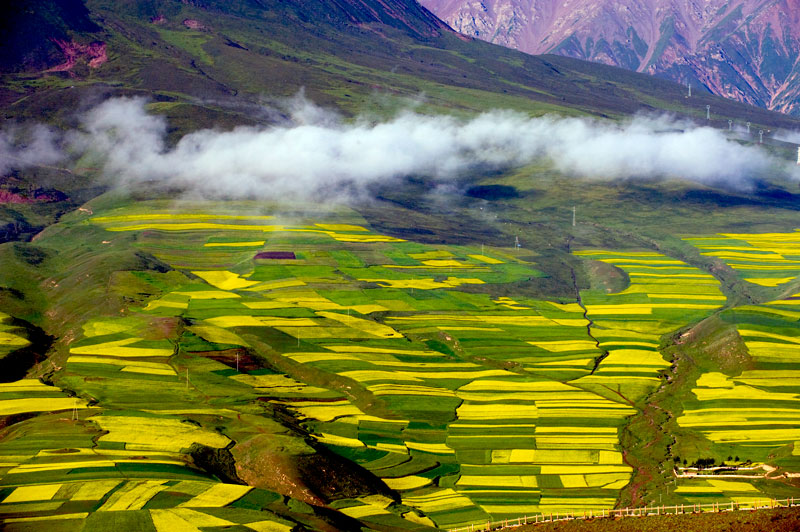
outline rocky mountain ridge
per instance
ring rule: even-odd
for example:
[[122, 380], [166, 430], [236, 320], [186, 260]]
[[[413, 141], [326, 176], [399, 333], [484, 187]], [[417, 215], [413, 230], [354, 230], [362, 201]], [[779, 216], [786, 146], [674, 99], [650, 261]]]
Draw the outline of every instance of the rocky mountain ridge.
[[422, 0], [422, 4], [464, 34], [533, 54], [553, 53], [621, 67], [670, 79], [723, 96], [785, 113], [800, 114], [800, 0], [567, 0], [559, 4], [542, 0]]

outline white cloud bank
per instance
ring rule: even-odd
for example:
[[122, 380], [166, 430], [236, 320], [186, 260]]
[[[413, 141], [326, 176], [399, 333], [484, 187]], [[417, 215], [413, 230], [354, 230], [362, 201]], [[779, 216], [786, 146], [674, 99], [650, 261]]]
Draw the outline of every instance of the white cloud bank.
[[173, 146], [166, 145], [167, 124], [164, 118], [148, 114], [143, 99], [116, 98], [100, 104], [85, 115], [83, 131], [70, 136], [73, 151], [90, 151], [103, 160], [105, 175], [120, 182], [157, 181], [183, 186], [201, 193], [234, 196], [280, 197], [290, 195], [334, 194], [343, 188], [360, 190], [365, 185], [411, 175], [425, 175], [447, 180], [476, 167], [502, 168], [522, 165], [546, 157], [556, 168], [566, 174], [599, 179], [653, 179], [674, 177], [704, 183], [740, 188], [771, 171], [786, 171], [787, 165], [768, 156], [763, 150], [728, 140], [722, 131], [663, 119], [637, 118], [620, 125], [580, 118], [532, 117], [509, 111], [489, 112], [464, 120], [446, 116], [429, 116], [406, 112], [380, 123], [362, 119], [348, 123], [298, 97], [286, 111], [290, 118], [278, 126], [240, 127], [230, 131], [202, 130], [186, 135]]

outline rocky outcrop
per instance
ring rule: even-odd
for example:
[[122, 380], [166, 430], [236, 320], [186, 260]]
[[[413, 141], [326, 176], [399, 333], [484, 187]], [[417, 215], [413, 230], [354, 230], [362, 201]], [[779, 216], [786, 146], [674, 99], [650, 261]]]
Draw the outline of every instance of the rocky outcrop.
[[83, 44], [73, 41], [54, 39], [54, 41], [64, 55], [64, 62], [54, 67], [47, 69], [46, 72], [67, 71], [71, 71], [80, 60], [85, 60], [90, 68], [97, 68], [107, 61], [106, 43], [100, 42], [95, 42], [88, 44]]

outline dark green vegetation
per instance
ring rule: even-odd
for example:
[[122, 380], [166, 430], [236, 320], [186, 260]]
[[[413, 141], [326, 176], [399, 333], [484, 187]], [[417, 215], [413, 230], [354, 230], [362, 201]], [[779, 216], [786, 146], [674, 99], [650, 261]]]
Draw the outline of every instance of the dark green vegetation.
[[[370, 187], [370, 195], [346, 206], [267, 201], [177, 200], [187, 190], [163, 191], [142, 186], [108, 192], [92, 161], [78, 160], [65, 168], [33, 167], [3, 175], [2, 190], [28, 201], [3, 205], [5, 243], [0, 246], [0, 361], [14, 367], [0, 387], [0, 510], [6, 529], [106, 530], [111, 528], [164, 531], [221, 527], [257, 530], [422, 530], [534, 513], [713, 499], [741, 502], [798, 494], [796, 359], [798, 268], [797, 185], [766, 177], [747, 191], [681, 181], [590, 181], [563, 176], [549, 160], [490, 174], [471, 169], [444, 191], [424, 176]], [[538, 116], [546, 112], [619, 118], [639, 110], [667, 110], [694, 118], [680, 87], [638, 75], [560, 58], [536, 58], [459, 38], [413, 5], [402, 2], [318, 2], [312, 10], [292, 2], [90, 2], [87, 13], [71, 2], [42, 2], [42, 11], [15, 7], [2, 80], [3, 111], [10, 120], [43, 119], [60, 128], [76, 126], [78, 111], [115, 94], [150, 97], [150, 111], [168, 116], [170, 142], [197, 128], [273, 123], [278, 118], [258, 103], [294, 95], [301, 86], [313, 101], [352, 115], [388, 116], [416, 99], [419, 111], [462, 115], [503, 106]], [[745, 117], [762, 127], [795, 127], [793, 119], [708, 97], [722, 117]], [[67, 69], [43, 73], [61, 62], [50, 38], [75, 40], [75, 62]], [[726, 469], [687, 479], [691, 465], [712, 463]], [[792, 145], [769, 145], [776, 157], [793, 158]], [[759, 426], [758, 438], [750, 438], [742, 424]], [[754, 410], [730, 414], [744, 400]]]

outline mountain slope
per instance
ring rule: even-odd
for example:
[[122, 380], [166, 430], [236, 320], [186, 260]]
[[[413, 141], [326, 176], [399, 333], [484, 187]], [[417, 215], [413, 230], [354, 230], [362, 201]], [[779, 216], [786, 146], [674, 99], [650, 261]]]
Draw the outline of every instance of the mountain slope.
[[714, 0], [710, 2], [663, 0], [590, 1], [578, 0], [556, 4], [539, 0], [425, 0], [421, 2], [459, 31], [488, 41], [535, 54], [554, 53], [626, 68], [705, 88], [716, 94], [783, 112], [798, 112], [798, 57], [800, 53], [800, 4], [795, 0], [739, 0], [732, 2]]
[[[621, 71], [551, 58], [540, 58], [475, 41], [454, 33], [418, 4], [410, 0], [376, 1], [323, 1], [308, 6], [297, 2], [256, 1], [184, 3], [166, 0], [144, 3], [89, 0], [90, 19], [63, 17], [56, 22], [41, 25], [38, 19], [27, 20], [40, 31], [35, 44], [22, 55], [40, 59], [5, 65], [0, 96], [7, 118], [57, 117], [64, 109], [78, 107], [102, 94], [145, 94], [171, 104], [164, 111], [177, 120], [178, 128], [207, 116], [205, 124], [254, 120], [252, 113], [242, 111], [242, 105], [256, 105], [264, 97], [289, 97], [302, 88], [317, 104], [332, 105], [350, 114], [366, 106], [391, 109], [422, 97], [432, 109], [481, 110], [500, 107], [540, 112], [555, 110], [616, 116], [660, 109], [695, 118], [704, 117], [705, 105], [712, 105], [716, 119], [731, 118], [769, 127], [792, 127], [792, 120], [706, 95], [688, 101], [679, 86], [641, 75], [621, 77]], [[21, 49], [31, 44], [20, 36], [24, 30], [19, 28], [9, 44]], [[69, 14], [82, 12], [70, 4]]]

